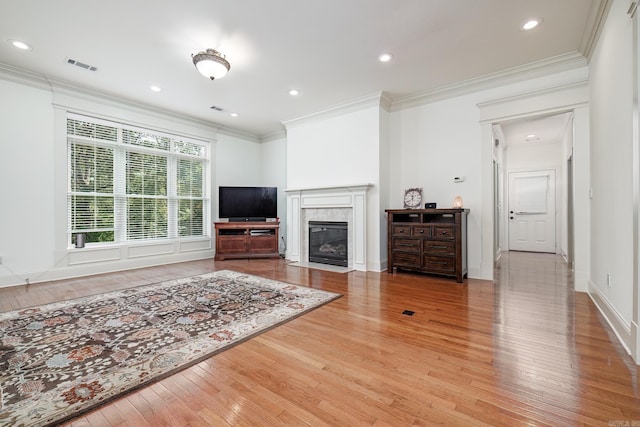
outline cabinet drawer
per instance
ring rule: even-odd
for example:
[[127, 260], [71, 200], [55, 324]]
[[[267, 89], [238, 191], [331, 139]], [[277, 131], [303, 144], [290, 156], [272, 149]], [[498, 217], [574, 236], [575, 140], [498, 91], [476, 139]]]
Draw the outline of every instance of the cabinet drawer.
[[455, 256], [455, 242], [451, 241], [445, 241], [425, 240], [423, 244], [424, 253], [429, 255], [450, 256]]
[[397, 250], [414, 251], [419, 253], [421, 240], [416, 239], [412, 239], [394, 238], [393, 240], [392, 249]]
[[401, 252], [393, 252], [393, 262], [395, 266], [405, 266], [415, 268], [420, 268], [420, 257], [419, 253]]
[[428, 256], [424, 256], [423, 270], [431, 272], [446, 273], [455, 273], [455, 261], [453, 258], [441, 257]]
[[393, 224], [392, 227], [392, 235], [395, 236], [403, 236], [410, 237], [411, 233], [411, 226], [402, 224], [404, 225]]
[[432, 227], [427, 225], [416, 225], [412, 226], [412, 237], [431, 237]]
[[438, 239], [451, 240], [455, 240], [455, 226], [441, 225], [437, 225], [439, 226], [434, 226], [433, 235], [432, 237]]

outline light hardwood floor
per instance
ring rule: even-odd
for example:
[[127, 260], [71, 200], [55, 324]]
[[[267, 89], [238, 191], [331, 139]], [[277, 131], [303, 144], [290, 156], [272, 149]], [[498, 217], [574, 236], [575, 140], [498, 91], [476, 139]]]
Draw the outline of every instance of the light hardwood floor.
[[[121, 398], [69, 422], [69, 426], [267, 426], [280, 425], [397, 426], [410, 425], [509, 426], [640, 425], [639, 368], [625, 352], [587, 295], [573, 292], [572, 276], [559, 256], [513, 252], [505, 255], [496, 271], [496, 282], [467, 279], [464, 284], [421, 275], [353, 272], [345, 274], [288, 266], [284, 260], [197, 261], [70, 280], [0, 289], [0, 310], [4, 311], [226, 268], [339, 293], [345, 296], [174, 375]], [[416, 312], [412, 317], [403, 314], [404, 309]]]

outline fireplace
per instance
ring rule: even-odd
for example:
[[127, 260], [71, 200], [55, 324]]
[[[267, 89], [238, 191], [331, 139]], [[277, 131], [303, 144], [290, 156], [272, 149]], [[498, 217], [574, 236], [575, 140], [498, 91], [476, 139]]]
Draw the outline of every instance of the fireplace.
[[348, 222], [324, 221], [309, 221], [309, 262], [313, 262], [348, 267]]
[[313, 221], [332, 222], [347, 222], [347, 268], [359, 271], [367, 271], [368, 267], [367, 256], [367, 192], [372, 184], [336, 186], [284, 190], [287, 195], [287, 219], [286, 234], [287, 242], [286, 259], [295, 263], [309, 263], [309, 222]]

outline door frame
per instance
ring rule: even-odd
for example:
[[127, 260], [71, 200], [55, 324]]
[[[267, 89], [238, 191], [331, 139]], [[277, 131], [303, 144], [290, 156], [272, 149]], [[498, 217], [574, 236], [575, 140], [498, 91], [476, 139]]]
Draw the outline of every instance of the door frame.
[[498, 98], [478, 103], [481, 146], [481, 173], [480, 178], [482, 182], [480, 220], [481, 239], [479, 248], [481, 255], [481, 262], [478, 278], [492, 280], [494, 276], [494, 226], [493, 222], [495, 205], [493, 194], [493, 159], [494, 137], [493, 126], [508, 120], [550, 113], [572, 111], [574, 115], [574, 160], [573, 164], [574, 180], [574, 204], [573, 213], [574, 228], [575, 290], [584, 292], [588, 291], [590, 249], [589, 174], [589, 92], [588, 79], [566, 83], [540, 90], [531, 90], [516, 96]]

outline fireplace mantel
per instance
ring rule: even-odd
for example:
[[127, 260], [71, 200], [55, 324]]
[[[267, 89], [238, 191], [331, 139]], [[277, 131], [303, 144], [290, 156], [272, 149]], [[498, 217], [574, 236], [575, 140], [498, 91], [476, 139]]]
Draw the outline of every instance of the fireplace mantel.
[[357, 184], [350, 185], [292, 189], [285, 189], [287, 200], [287, 242], [286, 259], [295, 262], [308, 262], [308, 251], [303, 250], [303, 244], [307, 241], [308, 225], [305, 220], [305, 210], [326, 209], [349, 209], [351, 220], [349, 229], [351, 250], [349, 256], [349, 267], [361, 271], [367, 271], [366, 243], [366, 208], [367, 204], [366, 195], [372, 184]]

